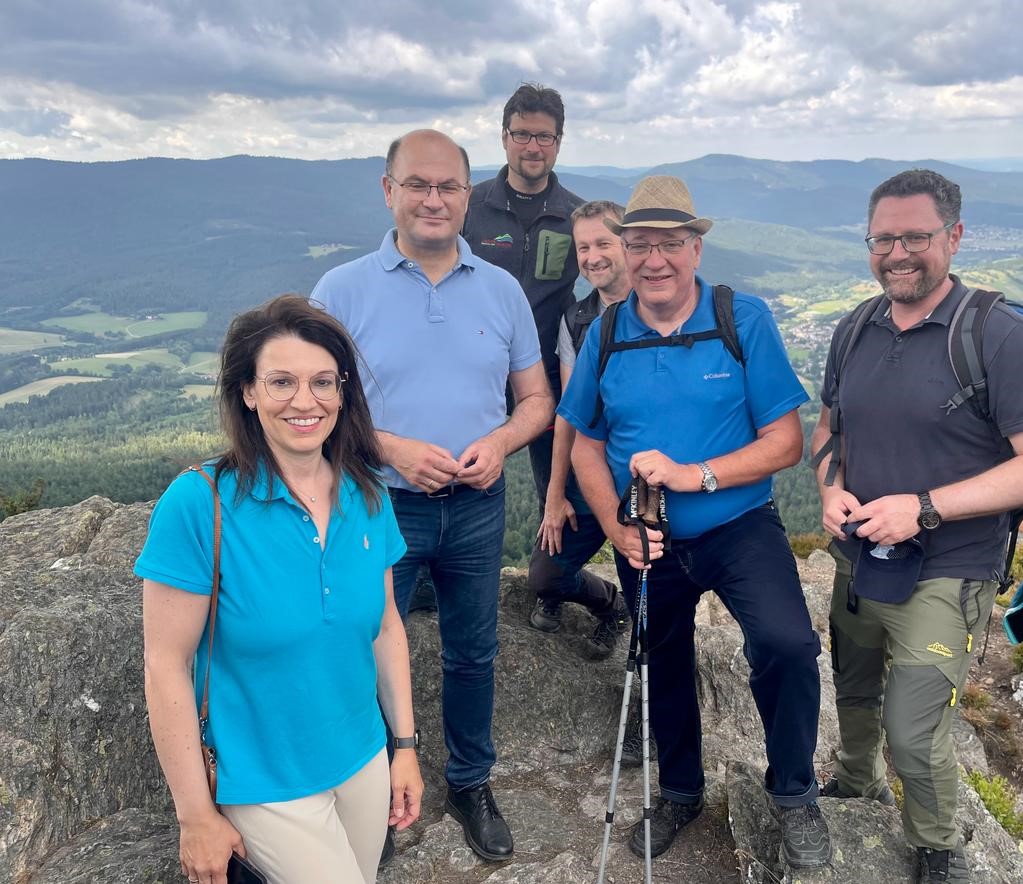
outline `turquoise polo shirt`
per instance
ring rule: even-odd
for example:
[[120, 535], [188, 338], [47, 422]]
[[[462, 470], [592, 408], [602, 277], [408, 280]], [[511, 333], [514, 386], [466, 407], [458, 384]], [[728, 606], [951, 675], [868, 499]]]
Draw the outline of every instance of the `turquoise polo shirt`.
[[[666, 346], [612, 353], [599, 383], [605, 406], [602, 417], [592, 429], [588, 426], [595, 407], [601, 318], [596, 319], [584, 343], [557, 412], [585, 436], [606, 442], [606, 456], [619, 494], [623, 494], [630, 479], [629, 462], [634, 453], [655, 448], [678, 463], [698, 463], [739, 449], [756, 439], [757, 431], [809, 399], [790, 365], [777, 327], [766, 303], [756, 296], [735, 292], [734, 313], [738, 336], [746, 359], [745, 369], [727, 352], [721, 340], [697, 341], [692, 347]], [[705, 493], [667, 493], [667, 508], [672, 537], [694, 538], [770, 500], [772, 485], [770, 477], [753, 484]], [[635, 291], [618, 312], [616, 341], [662, 337], [639, 318]], [[683, 334], [715, 328], [711, 287], [697, 276], [699, 299], [693, 315], [680, 327]]]
[[[506, 385], [509, 372], [520, 371], [540, 361], [540, 347], [531, 308], [519, 283], [505, 271], [474, 255], [463, 238], [458, 237], [458, 257], [453, 269], [434, 285], [416, 263], [398, 252], [393, 229], [384, 236], [380, 250], [334, 268], [323, 276], [310, 296], [341, 321], [356, 342], [362, 358], [360, 372], [376, 429], [442, 446], [458, 458], [468, 445], [506, 422]], [[388, 486], [418, 491], [388, 465], [383, 474]]]
[[[339, 490], [340, 511], [332, 511], [324, 549], [313, 521], [278, 478], [270, 488], [264, 473], [249, 493], [236, 500], [236, 474], [226, 471], [219, 480], [222, 510], [221, 578], [210, 681], [208, 739], [218, 753], [218, 802], [224, 804], [268, 803], [299, 798], [337, 786], [363, 767], [385, 746], [385, 731], [376, 696], [376, 668], [372, 644], [379, 632], [385, 599], [384, 572], [406, 552], [388, 496], [382, 491], [380, 511], [371, 516], [355, 484], [346, 476]], [[173, 481], [152, 511], [148, 537], [134, 568], [136, 575], [200, 595], [211, 595], [213, 540], [212, 492], [204, 478], [188, 472]], [[196, 652], [196, 705], [200, 705], [209, 638], [205, 631]]]

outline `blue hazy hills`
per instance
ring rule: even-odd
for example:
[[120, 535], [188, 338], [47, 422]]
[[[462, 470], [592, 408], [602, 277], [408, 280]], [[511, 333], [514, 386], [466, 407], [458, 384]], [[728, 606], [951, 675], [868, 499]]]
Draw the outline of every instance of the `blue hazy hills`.
[[[375, 248], [391, 221], [380, 191], [383, 158], [322, 161], [236, 156], [204, 161], [153, 158], [123, 162], [73, 163], [34, 159], [0, 160], [0, 324], [26, 326], [60, 313], [75, 312], [83, 301], [113, 313], [146, 310], [210, 310], [210, 327], [221, 327], [235, 311], [283, 291], [308, 292], [325, 269]], [[898, 162], [888, 160], [783, 162], [711, 154], [698, 159], [641, 170], [600, 167], [564, 172], [561, 182], [584, 198], [609, 198], [625, 203], [633, 184], [644, 174], [675, 174], [686, 180], [700, 214], [747, 224], [719, 224], [705, 242], [702, 272], [708, 277], [770, 296], [784, 274], [864, 275], [867, 266], [861, 247], [867, 197], [876, 183], [901, 170], [921, 165], [940, 170], [964, 187], [964, 218], [969, 228], [1023, 232], [1023, 172], [992, 172], [934, 161]], [[481, 171], [474, 179], [490, 178], [492, 171]]]

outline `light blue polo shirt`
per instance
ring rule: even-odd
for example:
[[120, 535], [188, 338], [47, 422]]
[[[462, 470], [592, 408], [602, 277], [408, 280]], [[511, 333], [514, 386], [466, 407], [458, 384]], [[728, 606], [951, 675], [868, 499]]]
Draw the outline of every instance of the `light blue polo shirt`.
[[[767, 304], [758, 297], [735, 292], [733, 313], [746, 362], [745, 372], [719, 340], [696, 342], [692, 347], [666, 346], [612, 353], [599, 384], [605, 411], [594, 428], [588, 426], [594, 412], [601, 317], [592, 324], [557, 412], [585, 435], [606, 442], [606, 456], [619, 494], [623, 494], [630, 478], [629, 461], [637, 451], [656, 449], [678, 463], [696, 463], [737, 450], [755, 439], [757, 431], [809, 399], [790, 365], [779, 332]], [[770, 500], [771, 478], [754, 484], [706, 493], [667, 493], [667, 505], [672, 537], [694, 538]], [[662, 336], [639, 319], [634, 291], [618, 314], [616, 341]], [[699, 300], [693, 315], [682, 325], [681, 332], [697, 332], [715, 328], [711, 287], [698, 277]]]
[[[222, 514], [221, 579], [210, 682], [209, 740], [218, 753], [218, 802], [225, 804], [266, 803], [296, 799], [335, 787], [361, 769], [385, 744], [385, 730], [376, 697], [376, 669], [372, 644], [379, 631], [385, 600], [384, 573], [406, 551], [387, 494], [382, 491], [380, 511], [371, 517], [355, 484], [346, 476], [339, 491], [340, 511], [331, 514], [325, 549], [321, 547], [314, 522], [278, 479], [269, 490], [264, 474], [250, 493], [235, 501], [236, 474], [225, 471], [220, 480]], [[188, 472], [173, 481], [153, 510], [147, 540], [134, 568], [136, 575], [200, 595], [211, 595], [213, 540], [212, 490], [202, 477]], [[196, 705], [200, 705], [209, 636], [204, 632], [196, 653]]]
[[[458, 238], [458, 263], [434, 286], [415, 261], [407, 259], [396, 249], [394, 229], [385, 235], [379, 250], [326, 272], [310, 296], [341, 321], [356, 342], [362, 357], [361, 373], [375, 427], [403, 437], [419, 439], [444, 447], [457, 459], [469, 444], [494, 430], [506, 421], [505, 389], [509, 372], [522, 370], [540, 361], [540, 349], [534, 320], [523, 289], [509, 273], [475, 256], [463, 238]], [[389, 466], [383, 474], [387, 485], [417, 491]]]

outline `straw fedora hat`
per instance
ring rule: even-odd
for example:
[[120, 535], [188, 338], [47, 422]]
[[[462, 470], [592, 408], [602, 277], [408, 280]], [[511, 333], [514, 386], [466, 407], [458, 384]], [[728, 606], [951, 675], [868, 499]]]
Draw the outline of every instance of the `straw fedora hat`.
[[713, 226], [713, 220], [697, 217], [688, 189], [682, 180], [675, 176], [647, 176], [639, 181], [631, 194], [624, 217], [620, 223], [606, 216], [603, 223], [618, 236], [625, 228], [642, 227], [668, 229], [681, 227], [690, 228], [702, 236]]

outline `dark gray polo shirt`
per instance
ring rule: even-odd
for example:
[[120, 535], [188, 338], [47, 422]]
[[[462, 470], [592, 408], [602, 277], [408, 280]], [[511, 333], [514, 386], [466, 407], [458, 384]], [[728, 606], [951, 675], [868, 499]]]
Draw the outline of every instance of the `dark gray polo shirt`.
[[[840, 407], [843, 423], [845, 487], [863, 504], [885, 495], [929, 490], [972, 477], [1013, 456], [1005, 437], [1023, 432], [1023, 318], [1006, 305], [996, 305], [984, 329], [983, 352], [989, 387], [989, 407], [1000, 434], [964, 404], [947, 415], [944, 405], [958, 390], [947, 349], [948, 329], [956, 307], [968, 291], [953, 274], [954, 287], [928, 318], [902, 332], [890, 320], [890, 302], [882, 301], [863, 329], [848, 355], [840, 381]], [[1004, 568], [1008, 525], [1007, 515], [944, 522], [938, 529], [919, 533], [927, 554], [920, 579], [939, 577], [994, 579]], [[831, 409], [835, 396], [833, 339], [821, 395], [822, 403]], [[848, 315], [839, 322], [839, 329], [851, 320]]]

